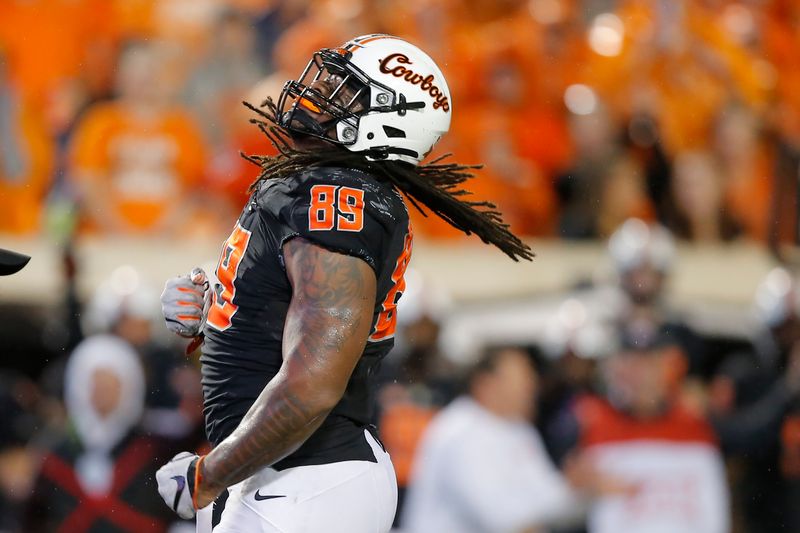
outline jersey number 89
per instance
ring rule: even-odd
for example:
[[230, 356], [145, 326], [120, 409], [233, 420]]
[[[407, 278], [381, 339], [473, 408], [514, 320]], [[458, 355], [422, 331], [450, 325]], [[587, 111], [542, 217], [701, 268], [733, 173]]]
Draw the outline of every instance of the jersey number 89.
[[344, 186], [326, 185], [314, 185], [311, 189], [311, 199], [308, 214], [310, 231], [327, 231], [335, 229], [339, 231], [360, 232], [363, 227], [364, 190]]

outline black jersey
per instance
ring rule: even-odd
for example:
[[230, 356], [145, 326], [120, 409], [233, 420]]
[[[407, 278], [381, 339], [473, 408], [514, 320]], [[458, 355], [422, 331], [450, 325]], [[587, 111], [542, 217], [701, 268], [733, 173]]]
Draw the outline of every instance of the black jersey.
[[215, 446], [233, 431], [269, 381], [275, 376], [282, 364], [282, 335], [292, 292], [285, 270], [282, 253], [282, 244], [295, 237], [301, 237], [328, 249], [363, 259], [375, 271], [377, 293], [371, 335], [348, 383], [344, 396], [315, 433], [296, 452], [272, 466], [278, 469], [307, 464], [320, 464], [349, 460], [375, 460], [363, 432], [372, 420], [374, 399], [373, 380], [382, 359], [392, 347], [396, 320], [395, 307], [404, 288], [403, 276], [411, 254], [412, 238], [407, 209], [400, 194], [390, 185], [362, 172], [343, 168], [314, 168], [287, 178], [266, 180], [249, 200], [228, 240], [224, 243], [217, 271], [218, 282], [205, 330], [206, 337], [201, 358], [207, 435]]

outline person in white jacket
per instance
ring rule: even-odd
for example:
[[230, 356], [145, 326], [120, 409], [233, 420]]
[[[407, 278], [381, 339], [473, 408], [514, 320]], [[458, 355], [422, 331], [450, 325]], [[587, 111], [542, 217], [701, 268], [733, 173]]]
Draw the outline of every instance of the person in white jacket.
[[[580, 499], [556, 469], [547, 454], [538, 433], [531, 423], [534, 410], [538, 378], [529, 356], [521, 349], [505, 348], [488, 352], [476, 365], [469, 376], [468, 393], [456, 399], [436, 416], [426, 431], [416, 457], [406, 503], [400, 524], [404, 533], [497, 533], [530, 531], [581, 513]], [[587, 479], [586, 466], [573, 468], [573, 477]]]

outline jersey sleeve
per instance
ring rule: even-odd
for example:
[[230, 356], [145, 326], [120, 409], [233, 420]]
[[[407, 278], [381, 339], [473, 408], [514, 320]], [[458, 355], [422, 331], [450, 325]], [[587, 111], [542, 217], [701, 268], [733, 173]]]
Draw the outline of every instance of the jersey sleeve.
[[292, 180], [276, 184], [271, 189], [268, 202], [269, 208], [278, 218], [284, 231], [279, 245], [294, 237], [300, 237], [332, 251], [357, 257], [368, 263], [378, 277], [384, 261], [385, 249], [394, 223], [388, 211], [379, 207], [386, 204], [385, 191], [371, 183], [334, 172], [329, 178], [324, 175]]

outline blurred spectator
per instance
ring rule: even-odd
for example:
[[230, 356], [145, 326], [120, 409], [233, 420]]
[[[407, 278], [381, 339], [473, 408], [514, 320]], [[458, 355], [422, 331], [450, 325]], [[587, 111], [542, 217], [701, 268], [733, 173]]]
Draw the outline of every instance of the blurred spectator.
[[541, 344], [544, 354], [553, 365], [546, 372], [542, 372], [541, 395], [537, 425], [542, 428], [548, 451], [557, 463], [562, 463], [568, 450], [559, 448], [552, 435], [558, 435], [561, 426], [570, 423], [575, 402], [586, 395], [599, 392], [602, 388], [598, 375], [598, 362], [613, 354], [617, 349], [617, 328], [602, 318], [588, 318], [587, 308], [576, 299], [568, 299], [562, 303], [547, 324]]
[[443, 355], [440, 345], [441, 321], [445, 316], [451, 304], [447, 292], [423, 279], [422, 274], [411, 267], [406, 273], [404, 280], [406, 284], [401, 302], [398, 306], [399, 328], [395, 347], [383, 365], [382, 372], [387, 379], [409, 388], [415, 403], [426, 406], [442, 406], [450, 402], [457, 393], [457, 367]]
[[204, 128], [206, 138], [214, 149], [218, 149], [228, 138], [237, 125], [229, 123], [233, 115], [237, 118], [241, 115], [235, 113], [241, 106], [241, 101], [250, 89], [263, 75], [261, 63], [256, 56], [254, 47], [255, 35], [252, 23], [245, 13], [227, 9], [219, 14], [212, 32], [213, 42], [209, 53], [195, 70], [188, 83], [187, 96], [195, 117]]
[[800, 469], [796, 468], [800, 445], [796, 433], [800, 416], [800, 306], [798, 301], [797, 282], [786, 270], [779, 268], [770, 272], [757, 291], [756, 309], [765, 332], [756, 341], [756, 357], [745, 354], [733, 354], [723, 362], [712, 379], [709, 389], [709, 408], [712, 421], [725, 451], [729, 454], [735, 467], [732, 482], [737, 505], [749, 530], [766, 532], [796, 530], [800, 527], [800, 516], [795, 505], [800, 492]]
[[137, 355], [120, 338], [97, 336], [86, 340], [78, 346], [70, 357], [65, 374], [65, 397], [71, 429], [45, 456], [26, 515], [25, 531], [66, 531], [78, 533], [85, 531], [166, 531], [168, 524], [174, 517], [158, 496], [152, 473], [170, 452], [161, 448], [158, 442], [137, 432], [135, 428], [142, 414], [145, 392], [144, 376]]
[[[576, 150], [571, 166], [558, 176], [556, 184], [560, 199], [559, 237], [578, 239], [596, 237], [598, 233], [597, 220], [599, 207], [598, 200], [602, 195], [607, 170], [617, 158], [617, 148], [615, 143], [616, 127], [605, 109], [592, 107], [570, 116], [570, 131], [574, 141]], [[594, 98], [591, 92], [584, 97]]]
[[766, 81], [761, 79], [753, 57], [722, 25], [713, 2], [647, 0], [621, 2], [614, 13], [600, 13], [592, 21], [587, 35], [594, 54], [587, 70], [601, 94], [617, 112], [626, 117], [645, 111], [656, 119], [665, 149], [671, 154], [704, 148], [709, 137], [717, 112], [731, 98], [738, 98], [752, 105], [761, 105], [765, 99]]
[[753, 111], [743, 106], [728, 106], [720, 114], [713, 142], [724, 180], [725, 203], [727, 210], [747, 236], [755, 240], [766, 241], [772, 203], [774, 162], [762, 139], [761, 125]]
[[375, 3], [362, 0], [319, 0], [312, 4], [294, 0], [282, 2], [278, 9], [278, 16], [282, 18], [295, 19], [293, 23], [280, 29], [282, 30], [272, 49], [273, 70], [290, 74], [290, 79], [296, 79], [301, 73], [296, 71], [298, 65], [305, 65], [314, 52], [322, 48], [335, 48], [354, 36], [381, 32], [381, 24], [377, 16]]
[[701, 374], [706, 368], [706, 353], [702, 341], [683, 320], [681, 316], [668, 308], [664, 298], [666, 287], [675, 256], [675, 246], [670, 232], [660, 225], [648, 225], [639, 219], [632, 219], [625, 222], [609, 239], [608, 249], [617, 274], [622, 295], [621, 307], [612, 311], [612, 318], [624, 334], [655, 336], [662, 334], [667, 336], [680, 346], [687, 357], [689, 373], [693, 375]]
[[737, 237], [740, 233], [740, 227], [732, 218], [725, 205], [724, 199], [725, 191], [720, 166], [709, 152], [682, 152], [677, 155], [674, 161], [671, 196], [673, 201], [674, 212], [668, 224], [678, 238], [699, 242], [710, 243], [727, 242]]
[[393, 525], [398, 526], [404, 509], [407, 491], [412, 482], [412, 471], [413, 463], [418, 452], [420, 442], [436, 411], [435, 407], [421, 402], [414, 396], [415, 389], [395, 382], [383, 386], [380, 392], [380, 405], [382, 413], [379, 420], [380, 436], [387, 452], [391, 455], [398, 486], [398, 500], [395, 518]]
[[449, 295], [439, 287], [426, 281], [420, 272], [410, 267], [404, 276], [406, 286], [398, 307], [398, 328], [395, 347], [382, 364], [380, 372], [382, 384], [379, 394], [379, 411], [378, 424], [381, 438], [387, 451], [392, 457], [398, 484], [398, 502], [394, 525], [397, 526], [402, 515], [407, 488], [411, 482], [411, 470], [418, 447], [426, 428], [437, 411], [452, 400], [457, 393], [457, 368], [444, 357], [440, 349], [441, 322], [450, 304]]
[[552, 233], [557, 204], [555, 193], [550, 177], [552, 171], [564, 167], [572, 149], [565, 120], [563, 114], [537, 102], [531, 102], [526, 87], [526, 60], [515, 48], [495, 45], [496, 50], [482, 59], [482, 69], [487, 81], [481, 87], [487, 94], [462, 114], [462, 122], [452, 128], [459, 151], [463, 154], [474, 154], [475, 161], [486, 165], [469, 187], [478, 199], [495, 202], [513, 231], [529, 235], [547, 235]]
[[163, 40], [178, 44], [183, 50], [186, 58], [193, 59], [207, 50], [212, 33], [213, 23], [217, 14], [227, 6], [236, 3], [245, 3], [245, 0], [195, 0], [191, 1], [179, 0], [106, 0], [112, 11], [112, 17], [122, 37], [126, 40]]
[[31, 493], [36, 475], [37, 461], [37, 452], [31, 447], [27, 446], [36, 431], [41, 429], [42, 421], [37, 413], [38, 391], [35, 385], [25, 377], [4, 370], [0, 375], [0, 410], [3, 414], [4, 430], [0, 436], [0, 531], [20, 531], [20, 522], [27, 500]]
[[240, 156], [240, 152], [262, 155], [274, 153], [273, 149], [261, 131], [248, 121], [253, 116], [241, 103], [245, 100], [257, 105], [269, 96], [276, 97], [281, 87], [271, 94], [262, 89], [252, 90], [263, 75], [262, 60], [255, 55], [255, 32], [251, 19], [243, 12], [227, 9], [218, 14], [211, 52], [203, 59], [191, 77], [187, 89], [187, 97], [195, 115], [203, 126], [211, 149], [207, 179], [210, 194], [203, 199], [204, 209], [219, 211], [218, 219], [228, 219], [240, 210], [249, 196], [248, 186], [255, 181], [260, 169]]
[[305, 0], [284, 0], [280, 2], [273, 2], [269, 0], [246, 0], [242, 2], [236, 4], [245, 4], [253, 17], [256, 29], [256, 50], [259, 57], [263, 59], [265, 66], [269, 72], [276, 69], [276, 58], [273, 54], [277, 41], [285, 31], [302, 18], [305, 12], [309, 7]]
[[154, 329], [154, 323], [161, 318], [157, 293], [141, 281], [137, 272], [130, 267], [123, 266], [115, 270], [108, 281], [98, 287], [84, 314], [84, 329], [91, 334], [107, 334], [120, 339], [134, 349], [139, 356], [145, 374], [146, 384], [145, 409], [142, 420], [143, 429], [157, 436], [177, 441], [188, 440], [191, 446], [196, 446], [205, 440], [202, 434], [202, 394], [199, 370], [187, 361], [180, 346], [171, 346], [158, 342]]
[[605, 238], [610, 236], [624, 221], [630, 218], [635, 218], [649, 222], [654, 220], [654, 209], [648, 198], [644, 170], [636, 159], [626, 155], [620, 155], [611, 163], [603, 180], [594, 232], [597, 236]]
[[0, 232], [31, 234], [39, 228], [43, 201], [49, 187], [53, 163], [53, 144], [47, 134], [41, 112], [26, 100], [27, 95], [9, 78], [6, 58], [0, 41], [0, 213]]
[[[249, 187], [261, 173], [261, 167], [242, 157], [242, 154], [264, 156], [277, 155], [277, 151], [259, 128], [250, 122], [255, 115], [238, 100], [236, 107], [230, 111], [227, 121], [231, 128], [226, 137], [225, 144], [216, 149], [209, 164], [207, 180], [208, 191], [215, 194], [203, 196], [200, 203], [206, 208], [220, 213], [217, 218], [222, 217], [223, 210], [233, 210], [237, 213], [250, 197]], [[280, 92], [282, 86], [291, 76], [275, 73], [256, 84], [244, 97], [244, 101], [257, 106], [264, 102], [269, 97], [275, 98]]]
[[440, 325], [438, 321], [425, 312], [412, 320], [401, 325], [402, 343], [387, 361], [383, 373], [389, 379], [408, 388], [415, 401], [421, 405], [432, 406], [442, 406], [449, 402], [456, 394], [456, 388], [454, 376], [456, 369], [442, 354], [438, 346]]
[[682, 364], [680, 351], [669, 338], [659, 336], [652, 338], [625, 338], [621, 351], [604, 362], [603, 369], [606, 397], [589, 395], [577, 403], [575, 409], [575, 432], [571, 437], [577, 448], [589, 456], [599, 471], [624, 481], [629, 487], [628, 491], [599, 498], [591, 507], [588, 518], [589, 533], [679, 531], [683, 532], [723, 533], [730, 530], [728, 493], [723, 465], [713, 432], [707, 422], [684, 409], [676, 400]]
[[530, 424], [534, 411], [538, 377], [528, 354], [521, 350], [510, 348], [489, 351], [470, 372], [467, 394], [455, 400], [438, 414], [427, 430], [416, 459], [401, 525], [408, 533], [454, 531], [463, 532], [514, 532], [547, 525], [572, 516], [578, 511], [576, 497], [548, 458], [537, 432]]
[[379, 393], [380, 410], [379, 427], [382, 440], [393, 461], [398, 485], [398, 500], [395, 526], [402, 512], [407, 489], [411, 482], [412, 463], [423, 435], [436, 411], [451, 400], [455, 394], [455, 369], [444, 360], [438, 348], [439, 323], [427, 314], [423, 313], [413, 321], [402, 325], [403, 347], [388, 360], [380, 372], [388, 382], [383, 385]]
[[164, 48], [160, 44], [139, 42], [128, 46], [120, 60], [117, 83], [119, 98], [113, 102], [97, 104], [88, 110], [77, 128], [73, 141], [70, 174], [79, 189], [83, 215], [95, 231], [111, 234], [175, 234], [180, 230], [184, 236], [191, 225], [192, 197], [194, 188], [204, 174], [205, 150], [194, 121], [174, 103], [174, 81], [169, 75]]

